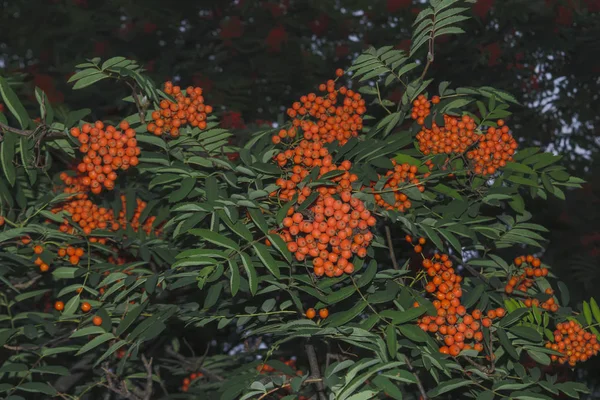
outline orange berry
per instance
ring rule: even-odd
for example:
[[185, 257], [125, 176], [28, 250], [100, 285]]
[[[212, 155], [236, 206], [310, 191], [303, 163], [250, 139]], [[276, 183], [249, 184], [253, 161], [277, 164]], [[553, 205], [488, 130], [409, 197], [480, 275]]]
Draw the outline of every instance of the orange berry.
[[83, 302], [81, 306], [81, 310], [84, 312], [89, 312], [91, 309], [91, 305], [87, 302]]
[[314, 308], [309, 308], [306, 312], [306, 317], [310, 319], [311, 319], [315, 318], [316, 314], [316, 312]]
[[56, 301], [54, 304], [54, 308], [58, 311], [62, 311], [64, 308], [64, 302], [60, 301]]
[[319, 316], [321, 319], [325, 319], [329, 316], [329, 312], [327, 308], [324, 308], [319, 310]]
[[102, 318], [99, 316], [94, 316], [92, 320], [92, 323], [96, 326], [100, 326], [102, 323]]

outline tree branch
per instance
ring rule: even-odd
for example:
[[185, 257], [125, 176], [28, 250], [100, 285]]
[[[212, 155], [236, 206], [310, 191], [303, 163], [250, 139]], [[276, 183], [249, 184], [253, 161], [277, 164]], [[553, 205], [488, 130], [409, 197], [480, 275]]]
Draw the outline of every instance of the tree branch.
[[408, 357], [405, 354], [405, 361], [410, 371], [414, 374], [418, 388], [422, 398], [422, 400], [428, 400], [428, 398], [426, 392], [422, 383], [417, 373], [414, 372], [414, 369]]
[[386, 225], [385, 228], [386, 236], [388, 244], [390, 256], [394, 269], [398, 270], [399, 269], [399, 265], [398, 265], [393, 247], [393, 246], [390, 227]]
[[324, 392], [325, 389], [321, 377], [318, 360], [315, 349], [313, 344], [307, 343], [305, 346], [305, 350], [308, 358], [311, 374], [315, 379], [320, 379], [317, 381], [315, 381], [315, 386], [320, 400], [326, 400], [327, 398]]

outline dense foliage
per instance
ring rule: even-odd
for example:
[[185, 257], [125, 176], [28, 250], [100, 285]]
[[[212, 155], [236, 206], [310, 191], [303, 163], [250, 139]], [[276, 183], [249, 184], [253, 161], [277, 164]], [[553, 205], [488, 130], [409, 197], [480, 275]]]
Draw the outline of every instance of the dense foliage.
[[[458, 85], [447, 80], [433, 81], [430, 75], [441, 55], [436, 44], [468, 27], [472, 1], [432, 0], [414, 18], [410, 46], [405, 50], [387, 46], [370, 47], [359, 55], [346, 72], [340, 70], [286, 107], [286, 117], [277, 128], [256, 129], [242, 147], [231, 144], [232, 133], [213, 113], [211, 90], [198, 84], [155, 83], [140, 64], [127, 57], [94, 58], [77, 65], [69, 81], [80, 104], [97, 104], [88, 94], [97, 85], [114, 94], [127, 91], [120, 107], [111, 113], [53, 107], [49, 92], [35, 88], [36, 109], [25, 107], [17, 94], [24, 91], [19, 75], [0, 78], [4, 112], [0, 114], [0, 260], [0, 345], [0, 391], [10, 399], [59, 397], [68, 399], [123, 398], [315, 399], [432, 398], [520, 399], [579, 398], [591, 391], [569, 372], [598, 353], [600, 310], [592, 298], [571, 309], [569, 291], [540, 256], [549, 230], [534, 221], [527, 204], [561, 199], [584, 182], [569, 173], [560, 156], [521, 144], [520, 131], [508, 127], [517, 98], [490, 85]], [[90, 119], [91, 115], [110, 114], [103, 122]], [[133, 115], [116, 117], [119, 111], [132, 108]], [[519, 256], [513, 259], [502, 257], [508, 249]], [[288, 76], [290, 88], [303, 81]], [[399, 92], [395, 100], [384, 93]]]

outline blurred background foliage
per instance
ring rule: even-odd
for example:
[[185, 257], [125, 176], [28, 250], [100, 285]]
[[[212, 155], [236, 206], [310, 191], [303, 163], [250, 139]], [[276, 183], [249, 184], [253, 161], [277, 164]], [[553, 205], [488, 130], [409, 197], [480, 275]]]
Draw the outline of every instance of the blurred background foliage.
[[[257, 125], [277, 123], [289, 103], [332, 76], [336, 67], [346, 68], [367, 47], [393, 44], [402, 50], [410, 47], [410, 24], [423, 5], [419, 0], [284, 0], [278, 1], [222, 0], [137, 1], [117, 0], [13, 0], [0, 2], [0, 74], [11, 77], [21, 98], [31, 100], [31, 109], [35, 110], [34, 86], [44, 89], [56, 109], [91, 107], [94, 119], [108, 119], [133, 112], [129, 103], [110, 100], [127, 96], [118, 85], [100, 83], [88, 91], [72, 91], [66, 81], [76, 71], [75, 65], [84, 58], [122, 56], [138, 60], [156, 82], [171, 80], [184, 85], [202, 86], [223, 122], [243, 141], [247, 130]], [[523, 106], [515, 109], [509, 124], [522, 146], [535, 145], [563, 155], [572, 173], [587, 180], [583, 190], [568, 192], [566, 204], [557, 200], [528, 205], [539, 211], [535, 218], [551, 230], [543, 261], [554, 266], [557, 275], [570, 286], [575, 301], [596, 295], [600, 282], [600, 184], [598, 176], [600, 140], [596, 135], [600, 119], [598, 97], [600, 83], [600, 0], [478, 0], [472, 7], [473, 18], [463, 23], [467, 35], [442, 37], [436, 44], [435, 57], [429, 74], [438, 81], [449, 80], [456, 86], [478, 86], [488, 84], [514, 94]], [[402, 93], [399, 87], [390, 87], [385, 96], [397, 101]]]

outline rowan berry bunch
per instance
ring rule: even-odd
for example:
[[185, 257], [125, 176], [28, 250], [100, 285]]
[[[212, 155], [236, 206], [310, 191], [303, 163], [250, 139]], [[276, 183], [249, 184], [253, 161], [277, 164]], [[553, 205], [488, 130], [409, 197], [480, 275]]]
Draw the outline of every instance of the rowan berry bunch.
[[189, 386], [195, 381], [205, 376], [202, 372], [198, 371], [199, 372], [195, 372], [188, 374], [190, 375], [182, 380], [182, 385], [180, 389], [182, 392], [186, 392], [189, 390]]
[[[541, 260], [531, 255], [523, 255], [515, 258], [514, 262], [515, 266], [519, 268], [523, 271], [521, 274], [511, 277], [505, 287], [506, 294], [512, 294], [516, 289], [526, 295], [529, 290], [534, 284], [535, 278], [544, 277], [548, 276], [548, 269], [541, 266]], [[527, 297], [524, 301], [525, 306], [529, 307], [536, 306], [554, 312], [558, 311], [559, 306], [553, 296], [554, 292], [550, 287], [543, 292], [551, 297], [542, 302], [535, 298]]]
[[159, 109], [152, 112], [151, 116], [153, 121], [147, 125], [147, 130], [157, 136], [165, 134], [176, 139], [180, 134], [180, 128], [188, 124], [199, 129], [205, 129], [207, 125], [207, 117], [213, 110], [212, 106], [204, 104], [203, 90], [199, 87], [187, 87], [184, 93], [179, 86], [175, 86], [169, 81], [164, 84], [164, 92], [174, 97], [175, 101], [164, 99], [159, 103]]
[[[351, 137], [357, 137], [363, 126], [362, 114], [366, 113], [365, 101], [359, 94], [343, 86], [336, 90], [336, 81], [329, 80], [319, 86], [319, 91], [325, 93], [322, 97], [312, 93], [301, 97], [299, 102], [295, 102], [287, 111], [288, 116], [292, 119], [292, 127], [280, 131], [278, 135], [272, 137], [273, 143], [277, 144], [283, 141], [293, 140], [296, 136], [299, 127], [304, 139], [324, 143], [331, 143], [336, 140], [343, 146]], [[343, 75], [343, 71], [339, 68], [335, 73], [339, 77]]]
[[367, 248], [374, 236], [368, 229], [376, 224], [376, 220], [365, 207], [363, 202], [353, 197], [346, 191], [341, 194], [340, 199], [336, 199], [331, 195], [319, 195], [313, 205], [308, 208], [306, 214], [292, 211], [283, 221], [283, 228], [279, 233], [287, 244], [288, 250], [293, 253], [298, 261], [302, 261], [308, 257], [312, 258], [313, 269], [316, 276], [339, 276], [345, 273], [350, 274], [354, 272], [354, 264], [349, 261], [354, 253], [363, 259], [367, 254]]
[[[273, 374], [285, 377], [289, 379], [293, 377], [293, 375], [286, 374], [280, 371], [279, 371], [267, 364], [259, 364], [256, 368], [260, 374]], [[286, 360], [282, 358], [280, 361], [292, 369], [296, 371], [296, 376], [303, 376], [303, 371], [297, 369], [295, 359], [290, 359]], [[291, 394], [291, 388], [289, 384], [287, 384], [282, 386], [281, 391], [284, 391]], [[309, 398], [301, 395], [296, 398], [299, 400], [307, 400]], [[276, 396], [281, 399], [286, 395], [275, 393]]]
[[137, 145], [136, 133], [126, 121], [121, 122], [118, 129], [111, 125], [105, 126], [103, 122], [97, 120], [93, 125], [86, 123], [80, 127], [73, 127], [69, 133], [80, 141], [81, 145], [79, 149], [84, 155], [82, 162], [77, 165], [77, 169], [82, 175], [81, 179], [76, 182], [85, 187], [89, 187], [92, 193], [99, 194], [103, 188], [110, 190], [114, 189], [117, 169], [126, 170], [131, 166], [136, 166], [139, 162], [140, 149]]
[[[483, 335], [482, 328], [491, 326], [494, 319], [501, 318], [505, 315], [505, 310], [501, 308], [489, 309], [485, 315], [481, 310], [476, 309], [469, 313], [461, 303], [462, 291], [461, 285], [462, 277], [458, 275], [452, 267], [452, 262], [446, 254], [436, 254], [431, 258], [423, 259], [422, 265], [430, 279], [424, 289], [434, 297], [433, 304], [437, 311], [437, 316], [426, 316], [418, 320], [418, 325], [422, 330], [436, 334], [445, 343], [439, 349], [441, 353], [456, 356], [463, 350], [473, 349], [479, 352], [483, 350]], [[415, 307], [420, 305], [416, 302]]]
[[[477, 125], [472, 117], [465, 115], [458, 117], [444, 115], [444, 126], [439, 126], [433, 121], [431, 129], [422, 126], [421, 131], [416, 136], [421, 152], [426, 155], [435, 154], [465, 154], [472, 164], [472, 172], [478, 175], [491, 175], [508, 162], [513, 160], [513, 156], [518, 146], [516, 140], [509, 134], [510, 130], [503, 120], [497, 120], [498, 127], [489, 127], [484, 135], [477, 132]], [[430, 112], [430, 104], [425, 96], [421, 95], [414, 103], [412, 117], [420, 125], [424, 125], [424, 119]], [[439, 103], [439, 97], [433, 96], [431, 103], [435, 104]]]
[[[412, 204], [407, 195], [400, 190], [404, 183], [409, 183], [416, 186], [420, 192], [424, 192], [425, 188], [416, 177], [418, 170], [416, 166], [407, 163], [399, 164], [394, 160], [392, 160], [394, 168], [386, 172], [385, 176], [389, 178], [380, 191], [375, 191], [376, 182], [371, 182], [371, 190], [373, 191], [375, 200], [377, 205], [385, 209], [390, 210], [394, 209], [398, 211], [403, 212], [411, 208]], [[380, 192], [391, 192], [395, 200], [395, 204], [388, 204]], [[424, 177], [430, 176], [427, 172]]]
[[[308, 319], [313, 319], [317, 316], [317, 311], [313, 308], [308, 308], [305, 314]], [[325, 319], [329, 316], [329, 311], [327, 308], [323, 308], [318, 310], [318, 314], [320, 318], [320, 319], [324, 320]]]
[[[290, 143], [288, 149], [274, 155], [273, 159], [282, 168], [289, 167], [284, 177], [279, 178], [276, 182], [280, 189], [270, 194], [287, 202], [297, 195], [297, 205], [302, 204], [315, 190], [318, 196], [303, 212], [296, 212], [298, 206], [290, 208], [279, 233], [299, 262], [311, 257], [315, 275], [331, 277], [354, 273], [354, 265], [350, 261], [354, 254], [364, 258], [373, 235], [368, 229], [376, 224], [376, 220], [365, 207], [364, 203], [351, 195], [351, 184], [359, 179], [349, 171], [353, 164], [348, 159], [336, 165], [324, 144], [338, 140], [341, 144], [357, 134], [363, 125], [346, 122], [351, 118], [355, 121], [365, 110], [359, 95], [345, 88], [335, 91], [335, 82], [331, 80], [319, 88], [330, 93], [326, 99], [312, 94], [301, 97], [301, 103], [296, 103], [287, 113], [294, 120], [289, 130], [282, 130], [272, 138], [274, 143], [280, 143], [282, 139], [295, 139], [298, 126], [301, 128], [302, 139], [296, 143]], [[331, 184], [314, 187], [298, 186], [315, 168], [319, 168], [317, 179], [329, 174]], [[342, 105], [336, 107], [338, 92], [346, 96]], [[311, 117], [317, 119], [317, 123], [310, 121]]]
[[571, 367], [575, 366], [577, 362], [585, 362], [591, 357], [597, 355], [600, 348], [596, 335], [585, 330], [578, 322], [572, 320], [570, 321], [557, 324], [554, 334], [554, 341], [545, 343], [545, 347], [562, 353], [563, 356], [551, 355], [552, 361], [564, 364], [568, 363]]

